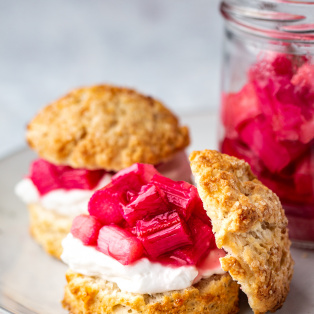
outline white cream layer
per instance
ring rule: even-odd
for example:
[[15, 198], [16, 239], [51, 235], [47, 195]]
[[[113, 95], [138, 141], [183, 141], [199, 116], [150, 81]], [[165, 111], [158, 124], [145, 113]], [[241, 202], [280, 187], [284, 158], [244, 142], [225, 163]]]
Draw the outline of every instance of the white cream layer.
[[45, 209], [54, 211], [62, 215], [73, 216], [88, 212], [88, 203], [95, 190], [99, 189], [110, 183], [112, 175], [107, 172], [100, 181], [96, 188], [92, 190], [73, 189], [71, 190], [60, 189], [54, 190], [42, 196], [41, 197], [36, 187], [33, 183], [31, 179], [25, 178], [18, 183], [15, 188], [15, 192], [26, 204], [37, 203], [41, 204]]
[[[78, 239], [74, 238], [70, 233], [62, 242], [63, 248], [63, 252], [61, 259], [74, 271], [87, 276], [95, 276], [110, 281], [115, 282], [121, 290], [135, 293], [148, 294], [159, 293], [187, 288], [201, 279], [209, 277], [215, 274], [220, 274], [225, 272], [220, 267], [219, 257], [224, 256], [223, 250], [217, 250], [211, 252], [207, 259], [207, 263], [204, 264], [202, 269], [199, 269], [194, 266], [187, 266], [175, 267], [165, 266], [159, 263], [150, 262], [146, 257], [139, 260], [131, 265], [123, 265], [113, 258], [102, 253], [97, 250], [92, 246], [86, 246]], [[206, 268], [205, 264], [211, 266]]]
[[[21, 199], [21, 200], [27, 204], [34, 203], [38, 203], [45, 208], [56, 212], [62, 215], [75, 216], [83, 213], [87, 213], [88, 202], [94, 191], [103, 187], [108, 184], [111, 180], [112, 175], [107, 173], [106, 173], [94, 190], [88, 190], [74, 189], [70, 190], [58, 189], [41, 196], [40, 195], [36, 187], [29, 178], [25, 178], [18, 183], [15, 188], [15, 192]], [[170, 160], [157, 167], [157, 169], [161, 174], [174, 180], [183, 180], [189, 182], [191, 181], [191, 171], [186, 154], [184, 151], [178, 153]]]

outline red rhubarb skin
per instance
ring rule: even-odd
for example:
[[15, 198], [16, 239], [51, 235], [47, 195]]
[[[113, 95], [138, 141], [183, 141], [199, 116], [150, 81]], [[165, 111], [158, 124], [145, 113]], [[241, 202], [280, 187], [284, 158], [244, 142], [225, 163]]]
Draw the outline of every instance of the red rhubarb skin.
[[220, 143], [220, 150], [224, 153], [243, 159], [251, 165], [253, 171], [263, 183], [271, 189], [280, 197], [286, 212], [289, 222], [290, 238], [297, 240], [314, 242], [314, 88], [314, 66], [309, 58], [273, 53], [269, 56], [265, 56], [252, 65], [247, 74], [247, 82], [239, 92], [224, 94], [222, 98], [222, 123], [224, 127], [224, 137]]
[[[135, 262], [142, 257], [146, 257], [153, 262], [158, 262], [168, 266], [198, 265], [208, 254], [212, 250], [217, 248], [215, 242], [212, 230], [211, 222], [205, 211], [201, 200], [195, 187], [187, 182], [171, 180], [160, 175], [151, 165], [135, 164], [129, 168], [117, 173], [108, 185], [94, 193], [89, 202], [88, 207], [90, 216], [101, 223], [101, 226], [97, 240], [97, 249], [103, 253], [113, 257], [123, 264], [127, 265]], [[88, 238], [89, 234], [83, 227], [85, 234], [80, 234], [80, 230], [76, 229], [78, 238]], [[95, 243], [94, 239], [90, 241]]]
[[99, 182], [106, 172], [106, 171], [101, 169], [99, 170], [75, 169], [68, 166], [55, 165], [43, 159], [38, 159], [33, 161], [30, 168], [30, 173], [29, 177], [32, 181], [36, 187], [40, 195], [43, 196], [48, 193], [54, 190], [59, 189], [69, 190], [74, 189], [91, 190], [95, 188]]

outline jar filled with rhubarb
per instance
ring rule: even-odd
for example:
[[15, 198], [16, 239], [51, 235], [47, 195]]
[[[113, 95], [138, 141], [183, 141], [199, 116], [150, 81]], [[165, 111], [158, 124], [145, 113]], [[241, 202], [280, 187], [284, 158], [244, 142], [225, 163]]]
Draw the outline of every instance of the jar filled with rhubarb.
[[290, 237], [294, 243], [304, 247], [314, 248], [314, 2], [271, 0], [226, 0], [221, 2], [221, 11], [225, 21], [225, 35], [220, 120], [219, 145], [221, 152], [243, 159], [250, 164], [254, 173], [260, 180], [277, 194], [281, 201], [288, 217]]

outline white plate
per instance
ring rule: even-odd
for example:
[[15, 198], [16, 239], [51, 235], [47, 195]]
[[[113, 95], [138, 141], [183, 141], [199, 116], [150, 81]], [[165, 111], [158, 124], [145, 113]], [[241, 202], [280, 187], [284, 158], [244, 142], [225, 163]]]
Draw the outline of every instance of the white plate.
[[[26, 148], [0, 161], [0, 307], [14, 313], [42, 313], [46, 314], [67, 313], [62, 308], [60, 302], [62, 300], [65, 281], [64, 275], [67, 267], [59, 261], [47, 255], [31, 238], [28, 231], [28, 214], [24, 204], [13, 194], [14, 185], [28, 172], [30, 161], [36, 157], [34, 153]], [[291, 286], [291, 290], [283, 307], [278, 313], [294, 313], [303, 314], [314, 313], [314, 274], [313, 270], [314, 262], [314, 251], [292, 249], [292, 253], [296, 263], [295, 272]], [[193, 149], [216, 148], [216, 115], [200, 115], [183, 118], [182, 121], [190, 126], [192, 142], [189, 152]], [[247, 314], [252, 313], [247, 304], [245, 297], [241, 295], [241, 314]]]

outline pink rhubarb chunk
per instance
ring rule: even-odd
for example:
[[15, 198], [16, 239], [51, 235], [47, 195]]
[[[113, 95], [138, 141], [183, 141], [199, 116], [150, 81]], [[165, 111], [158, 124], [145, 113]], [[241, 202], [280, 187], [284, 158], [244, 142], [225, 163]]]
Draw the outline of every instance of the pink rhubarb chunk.
[[74, 189], [79, 189], [90, 190], [96, 187], [100, 180], [106, 172], [102, 170], [75, 169], [68, 166], [59, 166], [52, 164], [48, 162], [43, 159], [38, 159], [33, 162], [31, 166], [31, 172], [30, 177], [36, 187], [41, 195], [44, 195], [49, 192], [56, 189], [63, 189], [67, 190]]
[[189, 231], [184, 221], [180, 217], [176, 211], [170, 212], [159, 215], [150, 220], [138, 221], [136, 227], [138, 237], [141, 241], [146, 251], [150, 257], [155, 258], [183, 246], [193, 244], [189, 234]]
[[119, 224], [123, 219], [121, 212], [122, 205], [125, 201], [125, 193], [116, 188], [112, 182], [105, 187], [101, 189], [96, 191], [91, 198], [88, 204], [88, 210], [91, 216], [95, 217], [105, 225], [112, 224]]
[[197, 190], [194, 186], [186, 182], [182, 181], [174, 181], [170, 179], [163, 176], [157, 174], [152, 178], [151, 182], [157, 186], [163, 191], [165, 192], [167, 198], [170, 205], [172, 209], [174, 209], [182, 215], [186, 221], [190, 217], [192, 210], [199, 198]]
[[117, 226], [110, 225], [112, 226], [105, 226], [100, 229], [97, 243], [98, 247], [98, 250], [105, 254], [114, 258], [122, 264], [127, 265], [131, 264], [143, 256], [143, 248], [141, 242], [137, 238], [127, 231]]
[[237, 93], [231, 93], [227, 95], [224, 95], [222, 103], [222, 120], [225, 127], [228, 137], [237, 137], [236, 133], [240, 130], [241, 126], [247, 121], [252, 119], [256, 117], [262, 113], [257, 95], [256, 94], [253, 84], [247, 84]]
[[105, 225], [113, 223], [114, 224], [120, 224], [123, 220], [122, 211], [123, 207], [127, 205], [132, 197], [137, 194], [140, 190], [143, 184], [141, 179], [136, 173], [132, 172], [128, 172], [124, 175], [115, 177], [108, 185], [101, 189], [95, 192], [95, 193], [91, 198], [88, 205], [88, 210], [90, 215], [94, 216], [98, 219]]
[[173, 257], [179, 262], [180, 260], [182, 265], [196, 265], [208, 253], [211, 248], [215, 250], [216, 246], [213, 232], [211, 227], [203, 222], [197, 217], [192, 216], [189, 221], [189, 225], [191, 233], [193, 240], [193, 245], [190, 245], [184, 248], [180, 248], [172, 252]]
[[91, 216], [82, 214], [74, 218], [73, 222], [72, 223], [71, 232], [74, 237], [80, 239], [84, 245], [96, 245], [99, 232], [99, 231], [102, 226], [102, 224], [95, 218]]
[[37, 188], [40, 195], [44, 195], [53, 190], [61, 188], [60, 181], [59, 183], [58, 177], [58, 173], [55, 166], [48, 162], [42, 159], [37, 159], [31, 164], [30, 177], [30, 178], [34, 184]]
[[[122, 174], [118, 173], [108, 185], [102, 189], [95, 192], [89, 203], [89, 213], [105, 225], [100, 229], [97, 244], [100, 251], [113, 257], [123, 264], [128, 265], [145, 255], [151, 260], [163, 263], [168, 259], [166, 263], [174, 264], [174, 260], [180, 263], [190, 264], [199, 261], [209, 249], [212, 237], [210, 221], [204, 209], [196, 188], [192, 185], [182, 181], [176, 182], [161, 176], [153, 168], [148, 167], [148, 175], [145, 171], [146, 165], [139, 164], [126, 169]], [[171, 253], [180, 249], [184, 250], [177, 256]], [[194, 251], [194, 243], [198, 249]], [[194, 252], [195, 258], [190, 255]], [[137, 169], [143, 169], [142, 173]], [[203, 246], [198, 243], [202, 242]]]
[[105, 172], [104, 170], [96, 170], [78, 169], [74, 169], [70, 167], [66, 167], [63, 171], [59, 173], [59, 177], [61, 182], [62, 188], [67, 190], [72, 189], [78, 189], [91, 190], [95, 188], [98, 184], [100, 180], [103, 176]]
[[126, 206], [122, 206], [123, 216], [130, 225], [134, 225], [137, 220], [142, 219], [147, 216], [152, 216], [163, 213], [167, 212], [169, 205], [166, 197], [164, 192], [157, 186], [153, 184], [149, 183], [149, 184], [142, 186], [142, 188], [138, 195], [133, 196], [130, 203]]
[[258, 155], [268, 169], [273, 172], [278, 172], [288, 165], [291, 160], [290, 156], [287, 149], [280, 143], [276, 141], [274, 133], [272, 131], [270, 126], [266, 123], [262, 121], [255, 120], [252, 121], [244, 127], [241, 133], [241, 138], [246, 145], [249, 147]]

